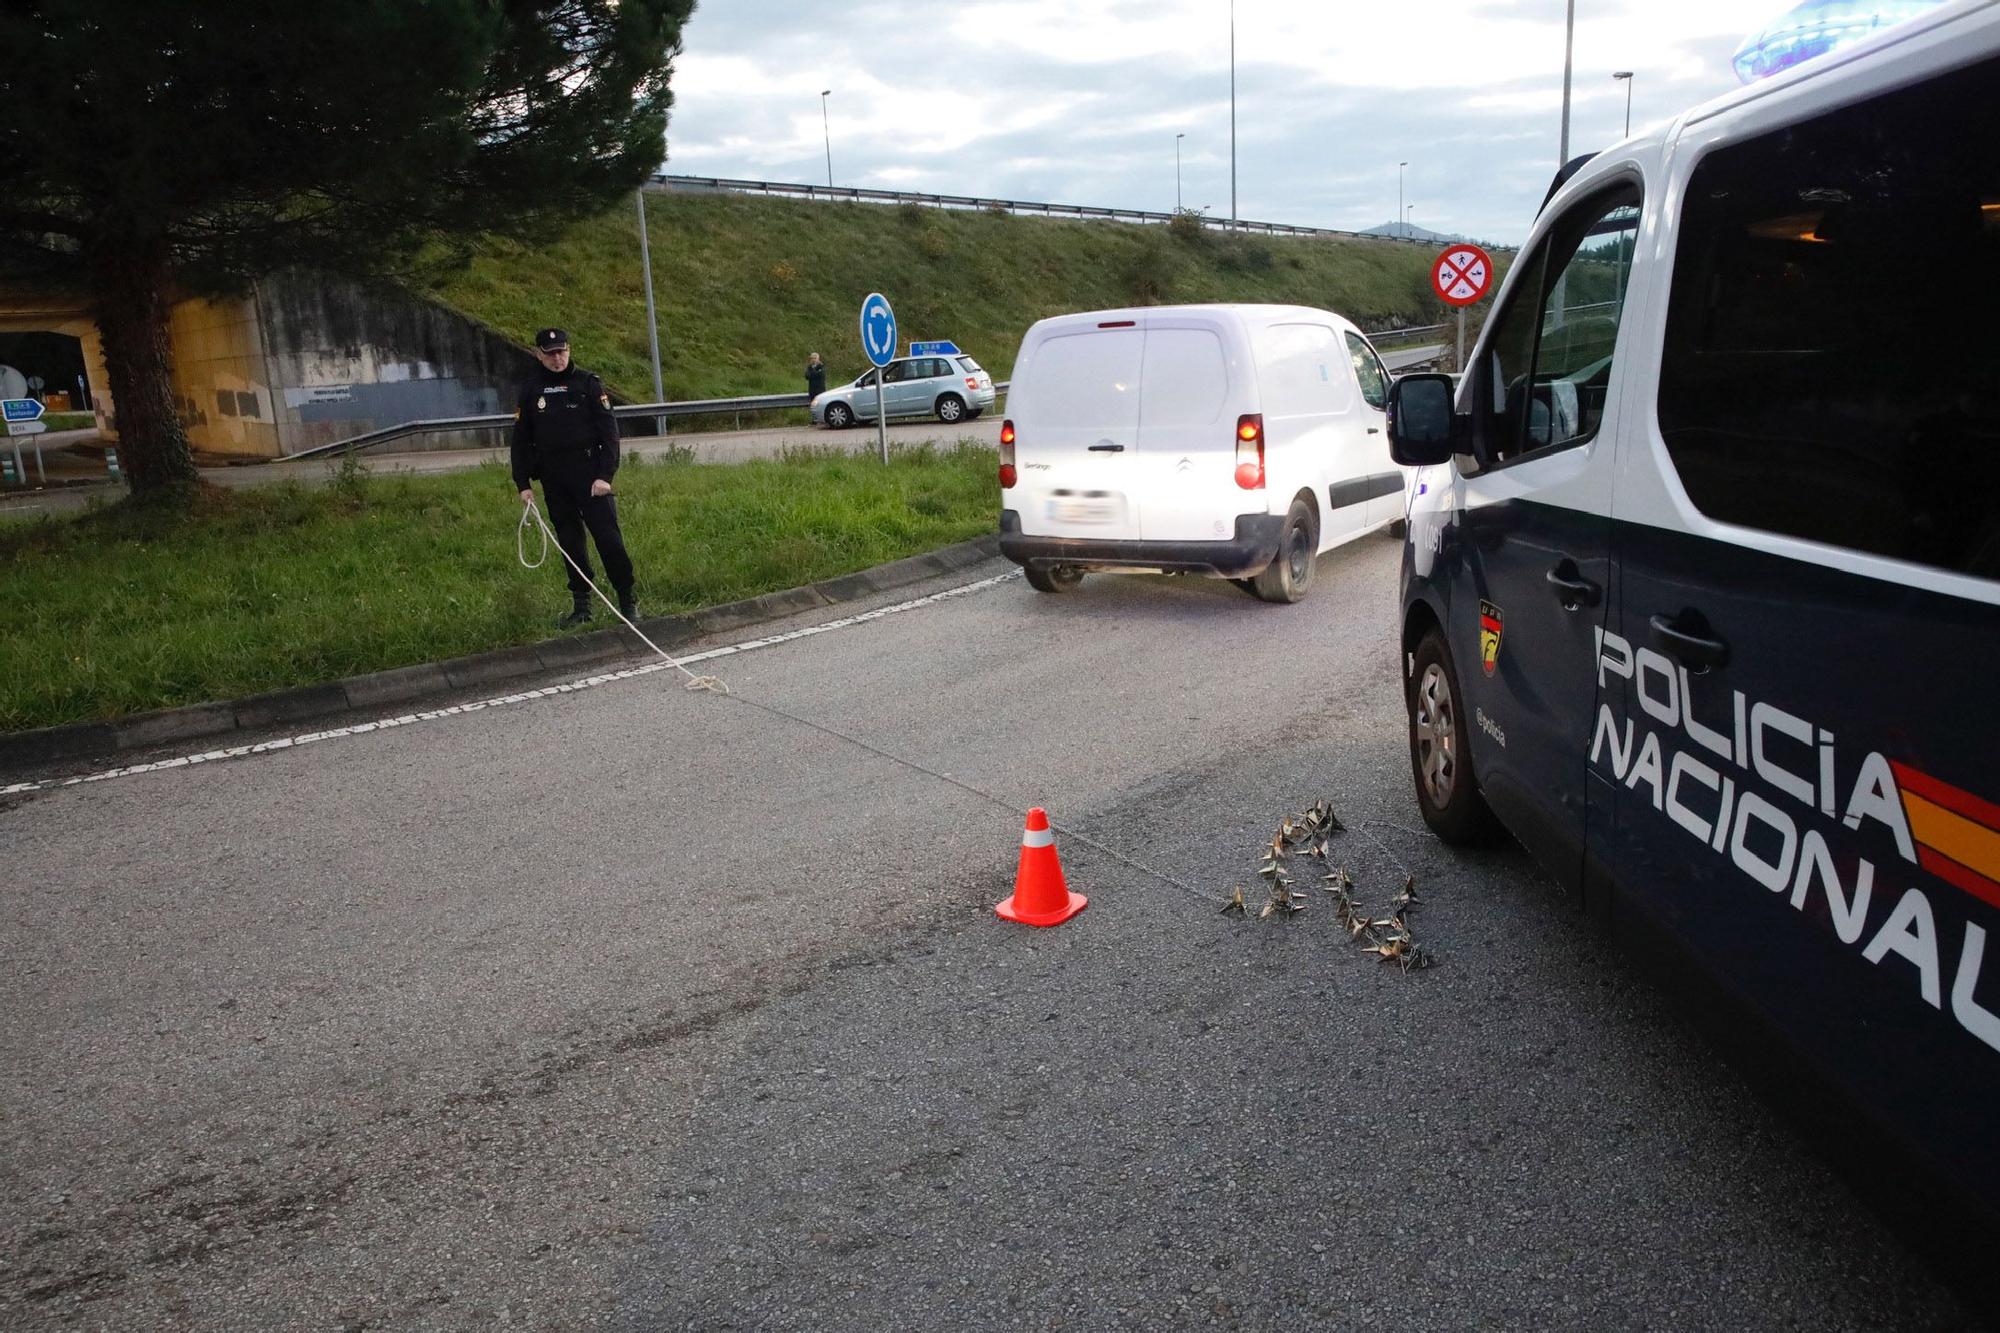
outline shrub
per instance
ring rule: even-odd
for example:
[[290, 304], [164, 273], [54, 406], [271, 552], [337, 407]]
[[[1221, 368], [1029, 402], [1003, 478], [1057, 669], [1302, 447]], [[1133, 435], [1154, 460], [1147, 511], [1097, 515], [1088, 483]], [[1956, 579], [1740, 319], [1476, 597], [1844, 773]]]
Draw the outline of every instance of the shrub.
[[1196, 245], [1205, 243], [1208, 238], [1208, 231], [1202, 214], [1197, 210], [1177, 208], [1166, 224], [1168, 233], [1176, 240], [1187, 244]]

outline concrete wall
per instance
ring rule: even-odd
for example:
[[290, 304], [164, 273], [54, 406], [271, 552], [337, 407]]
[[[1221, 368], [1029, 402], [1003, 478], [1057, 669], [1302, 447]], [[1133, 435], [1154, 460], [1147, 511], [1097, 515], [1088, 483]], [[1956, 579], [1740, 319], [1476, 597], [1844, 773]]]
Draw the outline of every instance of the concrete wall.
[[[200, 459], [266, 459], [417, 419], [493, 414], [511, 410], [511, 386], [538, 368], [531, 353], [479, 324], [388, 284], [365, 284], [321, 273], [297, 271], [270, 275], [243, 298], [179, 300], [168, 312], [173, 391], [191, 444]], [[115, 408], [96, 324], [81, 293], [0, 286], [0, 331], [55, 331], [80, 338], [100, 430], [115, 439]], [[396, 449], [481, 447], [504, 443], [504, 433], [484, 432], [433, 435], [392, 445]]]
[[[286, 272], [259, 282], [256, 296], [275, 399], [273, 409], [285, 453], [418, 419], [498, 413], [511, 410], [511, 386], [537, 368], [532, 354], [471, 320], [388, 285], [367, 285], [317, 273]], [[504, 437], [490, 432], [474, 436], [433, 436], [400, 444], [396, 448], [450, 448], [499, 443]]]
[[173, 305], [169, 314], [169, 335], [175, 396], [191, 448], [206, 456], [268, 458], [284, 452], [267, 367], [267, 357], [255, 301], [246, 298], [217, 301], [187, 299]]

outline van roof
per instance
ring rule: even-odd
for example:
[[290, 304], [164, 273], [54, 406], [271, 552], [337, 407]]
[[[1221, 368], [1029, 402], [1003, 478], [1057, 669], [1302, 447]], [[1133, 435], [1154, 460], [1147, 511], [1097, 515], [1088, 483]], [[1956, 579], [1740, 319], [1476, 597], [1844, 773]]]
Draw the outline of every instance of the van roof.
[[1842, 77], [1857, 64], [1868, 60], [1885, 50], [1920, 38], [1928, 33], [2000, 6], [2000, 0], [1949, 0], [1936, 8], [1890, 26], [1853, 45], [1820, 55], [1782, 72], [1738, 88], [1690, 108], [1663, 125], [1620, 142], [1634, 143], [1673, 138], [1688, 126], [1805, 82]]
[[[1856, 44], [1808, 60], [1788, 70], [1718, 96], [1685, 111], [1662, 124], [1614, 143], [1592, 156], [1608, 160], [1624, 149], [1673, 142], [1690, 126], [1806, 82], [1849, 76], [1854, 67], [1893, 47], [1919, 39], [1934, 31], [1984, 13], [1996, 19], [2000, 0], [1948, 0], [1934, 9], [1893, 25]], [[1584, 161], [1544, 201], [1537, 215], [1546, 212], [1556, 197], [1570, 193], [1575, 182], [1595, 177], [1590, 161]]]
[[1353, 321], [1333, 311], [1299, 305], [1252, 303], [1199, 303], [1195, 304], [1143, 306], [1067, 313], [1038, 321], [1036, 327], [1069, 327], [1127, 320], [1142, 325], [1159, 315], [1185, 316], [1196, 315], [1246, 323], [1284, 322], [1302, 318], [1331, 319], [1342, 325], [1353, 326]]

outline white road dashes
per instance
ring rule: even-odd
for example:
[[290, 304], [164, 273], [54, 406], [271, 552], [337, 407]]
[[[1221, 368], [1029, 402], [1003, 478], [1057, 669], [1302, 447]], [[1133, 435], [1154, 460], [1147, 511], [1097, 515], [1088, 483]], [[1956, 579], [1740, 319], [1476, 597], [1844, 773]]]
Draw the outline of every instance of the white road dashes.
[[[419, 711], [354, 725], [73, 776], [20, 782], [0, 787], [0, 795], [14, 795], [102, 781], [285, 750], [312, 743], [341, 739], [574, 693], [675, 668], [674, 662], [662, 660], [641, 666], [594, 675], [575, 681], [432, 710]], [[1020, 576], [1018, 569], [1003, 574], [900, 603], [771, 636], [717, 648], [675, 659], [683, 666], [752, 651], [859, 625], [992, 588]]]

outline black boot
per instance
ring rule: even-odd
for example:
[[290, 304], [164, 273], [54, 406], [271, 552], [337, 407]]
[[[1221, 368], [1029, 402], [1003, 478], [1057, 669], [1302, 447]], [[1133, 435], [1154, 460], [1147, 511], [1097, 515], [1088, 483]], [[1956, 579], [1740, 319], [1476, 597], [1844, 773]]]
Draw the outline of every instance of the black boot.
[[639, 616], [639, 610], [634, 590], [627, 589], [620, 592], [618, 596], [618, 607], [620, 612], [626, 619], [636, 621]]
[[560, 629], [575, 628], [589, 623], [594, 618], [589, 597], [579, 596], [574, 598], [573, 610], [558, 620], [557, 627]]

